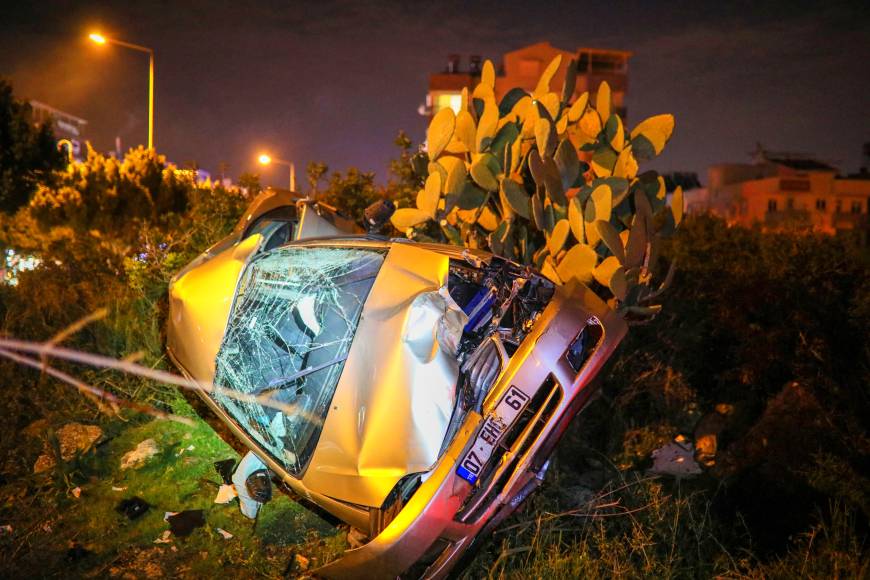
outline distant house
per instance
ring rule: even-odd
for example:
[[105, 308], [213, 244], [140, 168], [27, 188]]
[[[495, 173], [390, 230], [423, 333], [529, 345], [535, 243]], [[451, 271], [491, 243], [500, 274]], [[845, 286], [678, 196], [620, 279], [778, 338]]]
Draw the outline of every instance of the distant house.
[[706, 207], [701, 209], [726, 217], [730, 222], [747, 226], [757, 225], [769, 230], [798, 227], [829, 233], [847, 230], [868, 228], [868, 202], [870, 198], [870, 175], [865, 172], [849, 176], [841, 176], [838, 169], [827, 163], [805, 155], [769, 152], [759, 146], [751, 164], [717, 164], [709, 168]]
[[73, 158], [81, 160], [86, 153], [84, 134], [87, 121], [78, 117], [55, 108], [39, 101], [32, 100], [28, 103], [31, 105], [33, 122], [40, 125], [47, 122], [51, 124], [55, 135], [58, 140], [58, 145], [68, 147]]
[[[557, 48], [545, 41], [503, 54], [501, 66], [496, 62], [495, 97], [498, 102], [511, 88], [518, 87], [532, 91], [547, 65], [558, 55], [562, 55], [561, 64], [552, 81], [553, 90], [559, 93], [564, 82], [566, 72], [572, 59], [577, 61], [577, 82], [574, 94], [575, 98], [587, 90], [594, 96], [601, 81], [607, 81], [611, 88], [614, 111], [626, 118], [625, 97], [628, 86], [628, 60], [632, 53], [625, 51], [590, 48], [579, 48], [573, 51]], [[433, 115], [443, 108], [450, 107], [456, 111], [460, 108], [462, 88], [468, 88], [470, 92], [480, 81], [482, 58], [476, 55], [469, 56], [468, 65], [464, 67], [459, 54], [449, 55], [446, 68], [441, 72], [430, 75], [428, 92], [425, 105], [420, 106], [420, 113], [429, 116]]]

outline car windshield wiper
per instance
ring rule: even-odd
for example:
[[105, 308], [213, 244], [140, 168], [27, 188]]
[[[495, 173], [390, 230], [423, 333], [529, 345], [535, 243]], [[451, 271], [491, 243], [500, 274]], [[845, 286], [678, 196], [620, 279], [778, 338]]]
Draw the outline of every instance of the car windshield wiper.
[[347, 353], [343, 355], [321, 364], [303, 369], [295, 373], [285, 377], [281, 377], [272, 380], [266, 385], [253, 390], [250, 394], [257, 396], [267, 391], [280, 390], [286, 388], [298, 380], [304, 377], [339, 363], [344, 362], [348, 357]]

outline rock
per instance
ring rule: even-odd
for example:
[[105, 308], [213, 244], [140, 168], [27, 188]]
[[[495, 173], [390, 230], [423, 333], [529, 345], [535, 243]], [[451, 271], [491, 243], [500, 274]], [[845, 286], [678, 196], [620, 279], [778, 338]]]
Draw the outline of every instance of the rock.
[[146, 439], [138, 444], [136, 448], [123, 456], [120, 467], [122, 470], [130, 468], [137, 468], [142, 465], [159, 452], [159, 448], [153, 439]]
[[[69, 461], [77, 455], [82, 454], [90, 450], [98, 440], [102, 438], [104, 432], [98, 426], [75, 423], [68, 423], [55, 432], [62, 461]], [[55, 453], [52, 442], [46, 440], [44, 454], [39, 456], [34, 466], [34, 473], [39, 473], [52, 469], [56, 464]], [[39, 427], [39, 433], [47, 429], [47, 424]], [[28, 430], [33, 427], [37, 422], [29, 426]]]
[[310, 563], [309, 559], [297, 553], [294, 557], [295, 563], [300, 571], [304, 571], [308, 570]]
[[712, 467], [715, 463], [719, 445], [719, 439], [728, 426], [730, 416], [733, 414], [734, 409], [732, 405], [722, 403], [715, 405], [715, 410], [701, 418], [694, 431], [694, 439], [696, 451], [695, 457], [698, 462], [706, 467]]
[[700, 474], [702, 470], [694, 458], [694, 444], [681, 436], [679, 436], [671, 442], [652, 452], [654, 464], [650, 471], [655, 474], [668, 475], [678, 478], [688, 477]]

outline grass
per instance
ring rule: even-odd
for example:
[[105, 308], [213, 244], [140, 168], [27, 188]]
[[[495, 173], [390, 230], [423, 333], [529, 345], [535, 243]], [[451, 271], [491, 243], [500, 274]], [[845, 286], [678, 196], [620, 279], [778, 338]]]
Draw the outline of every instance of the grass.
[[[240, 514], [236, 500], [227, 505], [213, 504], [220, 480], [212, 464], [216, 461], [239, 456], [215, 434], [207, 424], [197, 419], [193, 427], [162, 421], [149, 421], [141, 424], [115, 423], [106, 426], [108, 441], [67, 466], [65, 473], [32, 478], [25, 489], [20, 481], [0, 487], [0, 494], [4, 499], [0, 523], [13, 525], [13, 533], [0, 539], [0, 568], [17, 576], [54, 577], [90, 577], [106, 575], [209, 577], [228, 574], [232, 577], [281, 577], [298, 552], [316, 564], [330, 560], [346, 548], [341, 531], [279, 492], [263, 507], [256, 523]], [[163, 512], [204, 509], [206, 525], [184, 538], [173, 537], [170, 544], [153, 543], [169, 528]], [[140, 467], [120, 470], [121, 457], [149, 437], [157, 442], [160, 452]], [[153, 507], [145, 514], [132, 522], [115, 510], [122, 498], [141, 497]], [[220, 527], [235, 536], [226, 541], [217, 531]], [[69, 552], [79, 546], [85, 550], [78, 557]], [[78, 499], [71, 491], [80, 488]]]

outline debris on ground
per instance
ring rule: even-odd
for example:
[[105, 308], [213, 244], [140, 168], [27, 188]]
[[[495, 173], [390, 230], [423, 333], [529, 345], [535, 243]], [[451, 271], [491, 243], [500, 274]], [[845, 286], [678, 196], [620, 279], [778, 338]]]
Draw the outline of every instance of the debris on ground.
[[217, 494], [214, 500], [214, 503], [219, 504], [227, 504], [237, 497], [237, 493], [234, 485], [222, 484], [219, 489]]
[[232, 477], [236, 462], [235, 459], [228, 459], [214, 462], [214, 466], [217, 472], [221, 476], [223, 484], [232, 484]]
[[729, 420], [734, 411], [734, 406], [727, 404], [721, 403], [716, 405], [714, 411], [702, 417], [695, 428], [694, 437], [696, 452], [696, 460], [706, 467], [712, 467], [715, 463], [719, 445], [719, 440], [728, 425]]
[[12, 526], [7, 524], [8, 525], [0, 525], [0, 536], [7, 535], [11, 535], [13, 531], [13, 527]]
[[[55, 435], [60, 452], [61, 459], [67, 462], [77, 455], [85, 453], [91, 449], [98, 440], [102, 438], [103, 432], [100, 427], [93, 425], [85, 425], [78, 423], [68, 423], [56, 431]], [[37, 458], [33, 469], [34, 473], [40, 473], [54, 468], [56, 464], [56, 457], [52, 442], [46, 440], [44, 453]], [[42, 428], [48, 427], [46, 423]]]
[[71, 494], [77, 499], [81, 497], [81, 491], [82, 493], [81, 487], [76, 487], [71, 490]]
[[161, 536], [155, 539], [153, 543], [158, 544], [165, 544], [171, 542], [171, 538], [172, 532], [169, 530], [165, 530]]
[[151, 506], [144, 500], [135, 496], [130, 498], [124, 499], [120, 502], [116, 508], [116, 511], [123, 514], [130, 520], [134, 520], [146, 513]]
[[139, 443], [135, 449], [126, 453], [122, 458], [120, 469], [136, 468], [142, 465], [160, 451], [155, 440], [149, 438]]
[[351, 549], [353, 549], [361, 547], [367, 543], [368, 539], [367, 535], [358, 529], [353, 527], [348, 530], [347, 538], [347, 542]]
[[228, 540], [234, 537], [233, 534], [221, 528], [216, 528], [216, 531], [226, 540]]
[[649, 471], [654, 474], [667, 475], [678, 478], [689, 477], [703, 473], [694, 456], [695, 452], [693, 443], [684, 437], [680, 435], [671, 442], [653, 451], [652, 456], [654, 462], [653, 466]]
[[309, 567], [310, 563], [309, 559], [299, 554], [295, 554], [294, 560], [300, 571], [306, 571]]
[[127, 490], [127, 488], [126, 486], [120, 487], [116, 486], [112, 486], [112, 490], [114, 491], [118, 491], [119, 492]]
[[203, 510], [187, 510], [165, 517], [166, 521], [169, 523], [172, 534], [178, 537], [185, 537], [191, 534], [194, 529], [201, 527], [205, 524], [204, 514]]
[[191, 451], [195, 450], [195, 446], [194, 445], [190, 445], [186, 447], [181, 449], [176, 455], [177, 456], [181, 456], [186, 451]]

